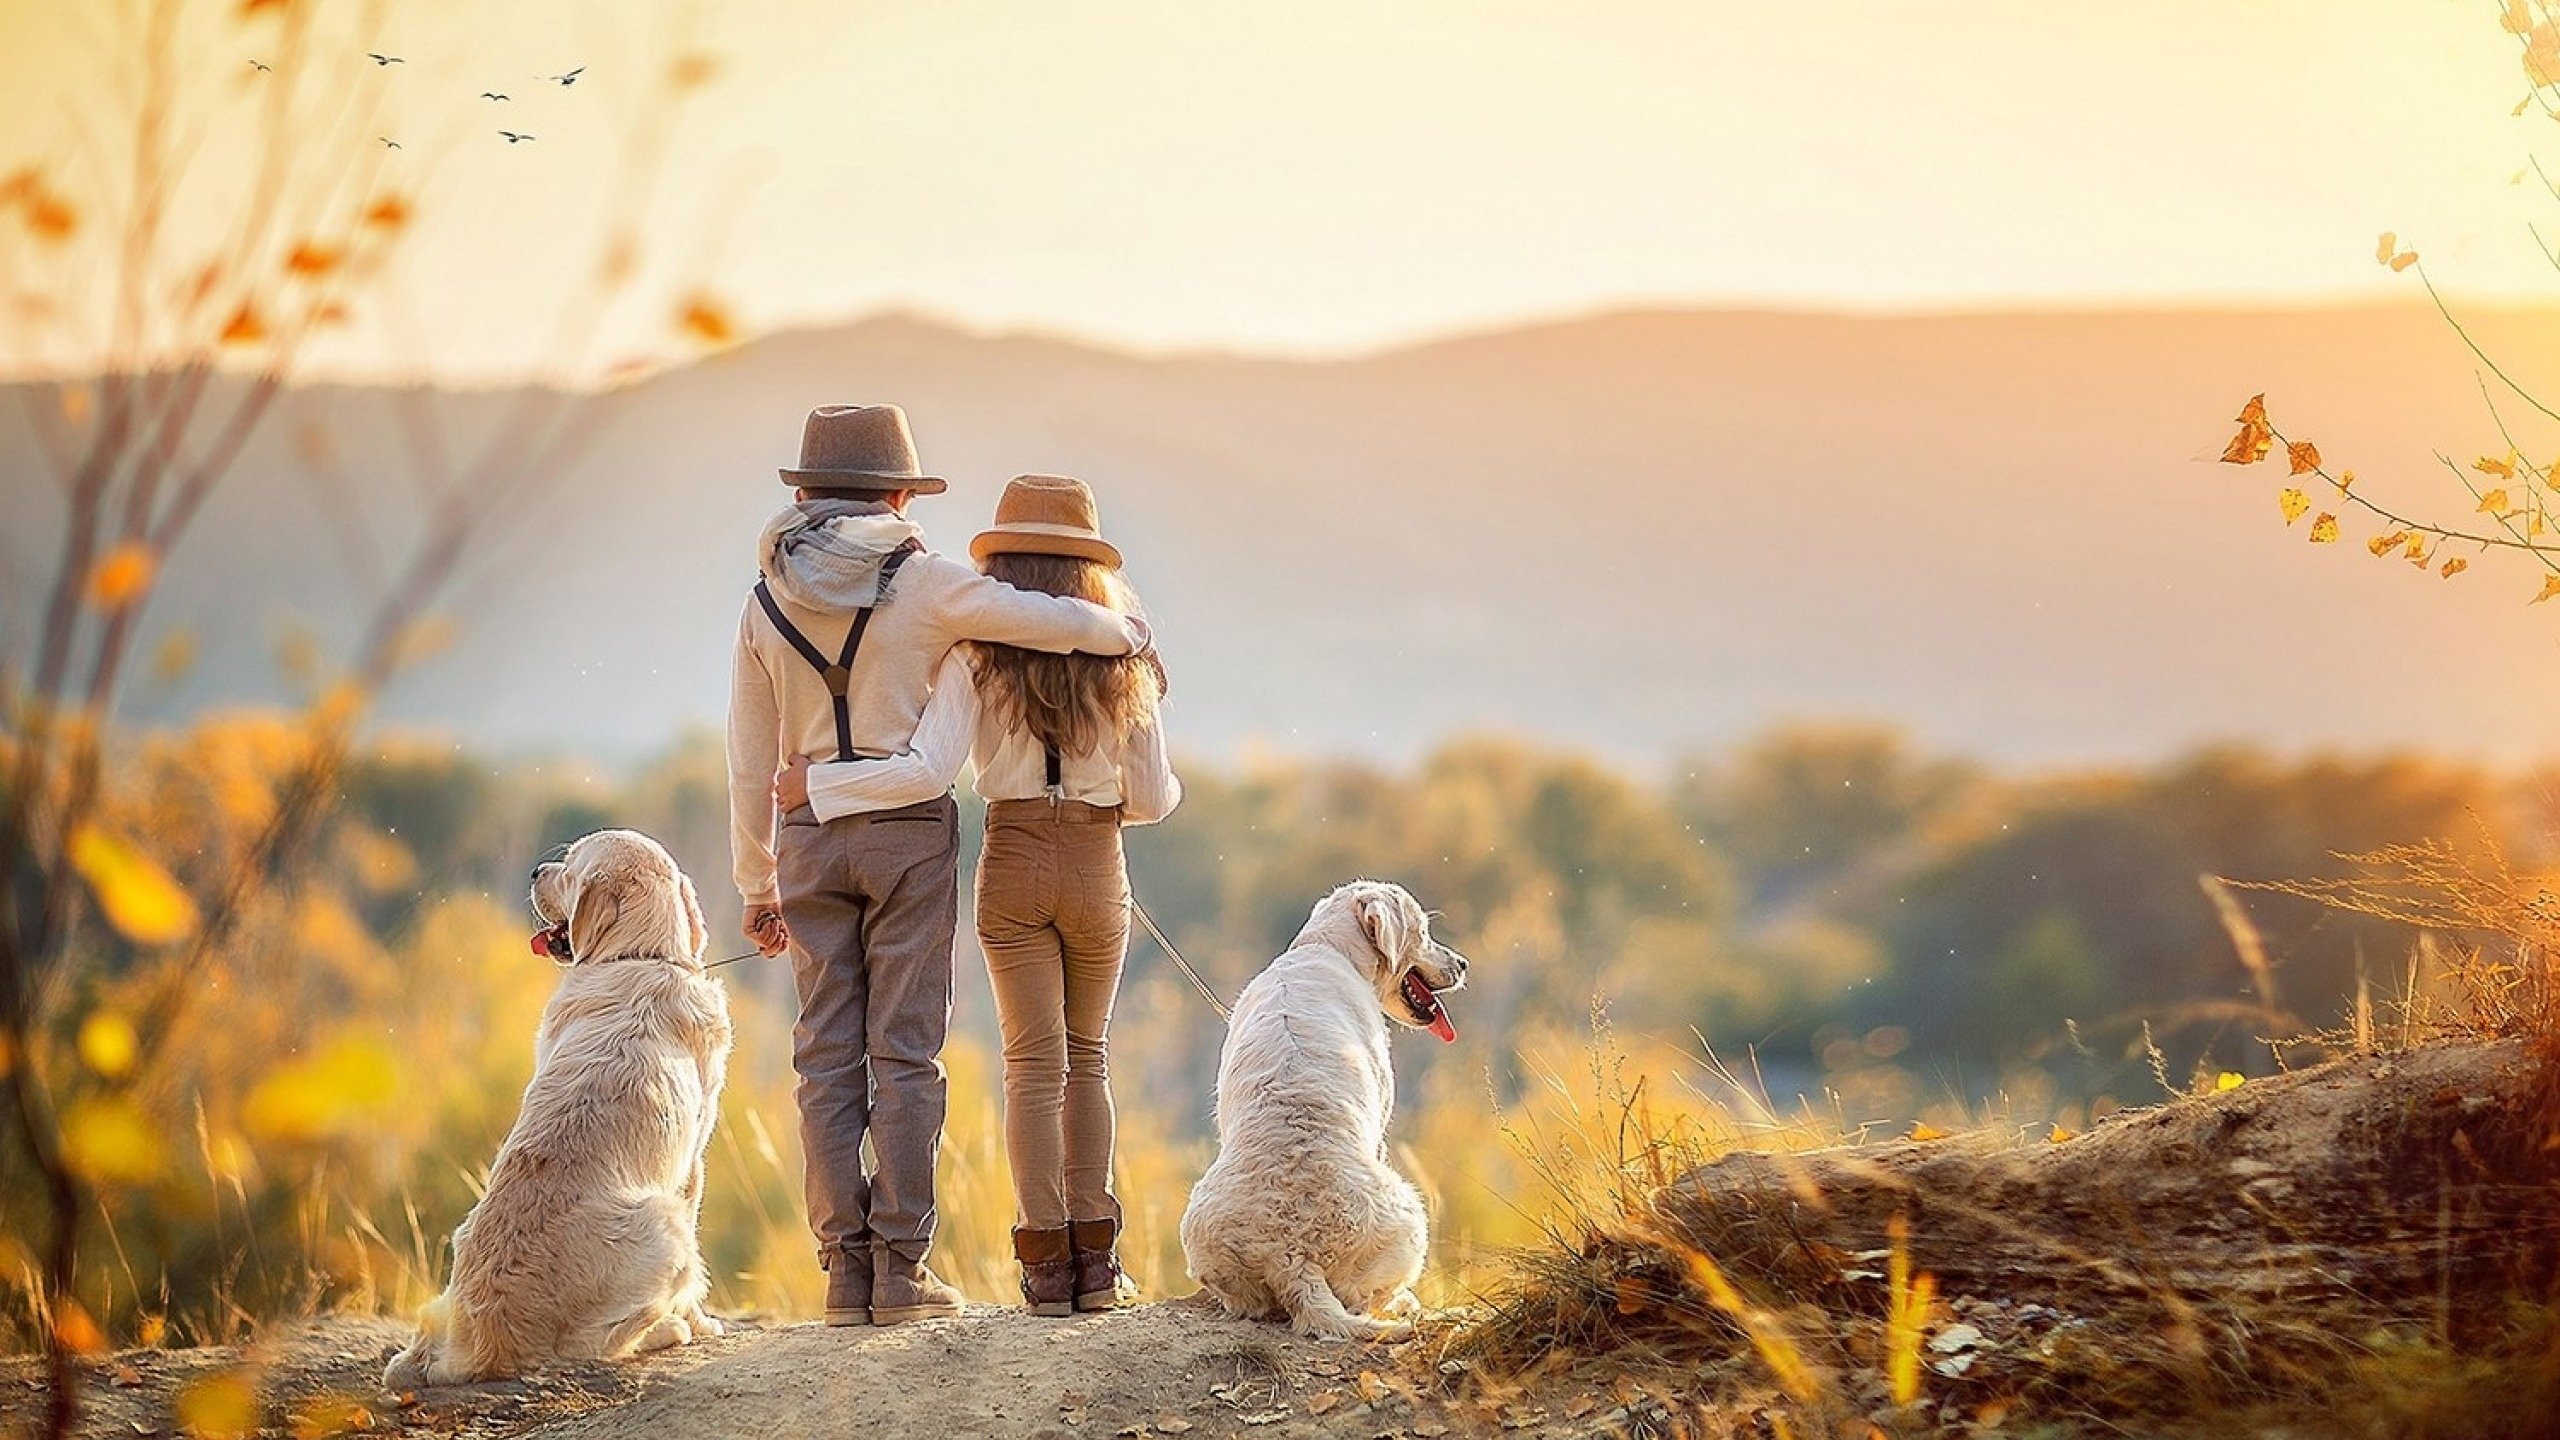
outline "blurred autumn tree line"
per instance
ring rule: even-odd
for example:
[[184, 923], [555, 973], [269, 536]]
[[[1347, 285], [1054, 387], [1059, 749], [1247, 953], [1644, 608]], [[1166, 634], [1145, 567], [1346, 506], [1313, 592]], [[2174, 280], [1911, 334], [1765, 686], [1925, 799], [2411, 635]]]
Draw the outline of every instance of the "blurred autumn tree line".
[[[2178, 1063], [2262, 1064], [2252, 1040], [2279, 1021], [2318, 1026], [2338, 1020], [2363, 978], [2377, 990], [2401, 985], [2415, 936], [2280, 895], [2250, 894], [2244, 904], [2272, 959], [2280, 1014], [2243, 1013], [2262, 1001], [2201, 881], [2298, 881], [2348, 873], [2338, 856], [2429, 838], [2531, 864], [2542, 851], [2560, 789], [2541, 776], [2510, 777], [2418, 755], [2287, 760], [2246, 748], [2207, 749], [2161, 766], [2016, 776], [1925, 753], [1883, 726], [1789, 726], [1655, 780], [1566, 751], [1496, 738], [1457, 740], [1405, 771], [1348, 763], [1273, 761], [1233, 770], [1189, 765], [1187, 802], [1166, 825], [1130, 832], [1134, 884], [1143, 902], [1209, 976], [1231, 992], [1287, 943], [1317, 894], [1355, 875], [1397, 879], [1436, 909], [1450, 938], [1484, 963], [1465, 1005], [1474, 1035], [1497, 1039], [1521, 1023], [1574, 1023], [1598, 999], [1627, 1027], [1698, 1037], [1718, 1049], [1819, 1068], [1841, 1030], [1896, 1029], [1878, 1044], [1981, 1074], [2049, 1058], [2072, 1020], [2083, 1049], [2120, 1051], [2144, 1021]], [[537, 851], [604, 825], [633, 824], [665, 839], [729, 919], [724, 776], [715, 737], [699, 736], [620, 780], [556, 766], [498, 766], [458, 751], [396, 746], [349, 769], [344, 825], [378, 875], [356, 918], [371, 934], [403, 936], [443, 897], [466, 892], [510, 902]], [[1164, 968], [1141, 938], [1133, 975]]]

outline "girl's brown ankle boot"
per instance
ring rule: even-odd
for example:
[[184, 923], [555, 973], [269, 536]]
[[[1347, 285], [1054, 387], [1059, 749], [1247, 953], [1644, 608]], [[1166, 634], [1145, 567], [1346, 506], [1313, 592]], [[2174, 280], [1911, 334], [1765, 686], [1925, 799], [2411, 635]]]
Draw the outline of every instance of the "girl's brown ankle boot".
[[1016, 1227], [1012, 1232], [1014, 1249], [1022, 1271], [1022, 1294], [1032, 1314], [1044, 1316], [1067, 1316], [1077, 1310], [1078, 1268], [1068, 1229], [1032, 1229]]
[[1130, 1288], [1116, 1257], [1117, 1219], [1077, 1220], [1071, 1223], [1074, 1279], [1073, 1308], [1082, 1312], [1114, 1309], [1128, 1298]]

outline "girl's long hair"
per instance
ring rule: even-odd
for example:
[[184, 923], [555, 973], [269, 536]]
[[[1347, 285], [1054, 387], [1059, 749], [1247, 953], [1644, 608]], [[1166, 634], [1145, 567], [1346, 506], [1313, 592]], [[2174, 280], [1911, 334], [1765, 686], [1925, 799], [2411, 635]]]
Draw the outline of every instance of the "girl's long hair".
[[[1051, 654], [1002, 644], [980, 643], [975, 646], [975, 668], [981, 699], [992, 715], [1066, 755], [1089, 753], [1124, 739], [1154, 717], [1163, 694], [1162, 672], [1152, 656], [1111, 657]], [[1046, 554], [999, 553], [986, 558], [984, 573], [1018, 588], [1084, 600], [1124, 614], [1138, 611], [1136, 595], [1111, 568], [1090, 560]]]

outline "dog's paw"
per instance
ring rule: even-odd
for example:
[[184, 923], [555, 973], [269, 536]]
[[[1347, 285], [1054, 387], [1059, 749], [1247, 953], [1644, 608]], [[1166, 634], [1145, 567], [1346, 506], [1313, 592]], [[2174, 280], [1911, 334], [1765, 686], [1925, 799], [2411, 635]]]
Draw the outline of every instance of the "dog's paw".
[[426, 1367], [415, 1348], [398, 1353], [387, 1365], [382, 1380], [383, 1389], [392, 1391], [413, 1390], [422, 1387], [426, 1382]]
[[1403, 1320], [1418, 1319], [1424, 1312], [1424, 1308], [1414, 1293], [1409, 1289], [1400, 1289], [1382, 1306], [1381, 1313], [1388, 1317]]
[[642, 1333], [632, 1346], [631, 1354], [647, 1353], [688, 1343], [693, 1335], [685, 1320], [680, 1316], [668, 1314]]
[[690, 1331], [690, 1338], [694, 1340], [716, 1339], [726, 1334], [726, 1328], [724, 1322], [697, 1308], [685, 1316], [685, 1321]]

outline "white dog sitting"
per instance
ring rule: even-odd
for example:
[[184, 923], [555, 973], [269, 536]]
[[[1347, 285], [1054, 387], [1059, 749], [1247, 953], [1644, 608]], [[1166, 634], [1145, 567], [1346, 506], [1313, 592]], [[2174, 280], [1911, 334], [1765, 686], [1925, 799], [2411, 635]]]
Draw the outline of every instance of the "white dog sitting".
[[533, 949], [567, 964], [535, 1039], [535, 1069], [513, 1128], [496, 1155], [484, 1194], [454, 1233], [452, 1282], [424, 1313], [419, 1337], [388, 1364], [384, 1384], [395, 1389], [512, 1375], [550, 1360], [611, 1358], [721, 1334], [722, 1326], [701, 1309], [708, 1288], [697, 1240], [705, 1149], [715, 1123], [732, 1033], [723, 989], [705, 975], [700, 958], [707, 934], [694, 887], [662, 847], [634, 831], [589, 834], [534, 874], [531, 899], [544, 924]]
[[1420, 1193], [1386, 1162], [1387, 1132], [1395, 1098], [1386, 1021], [1455, 1039], [1437, 995], [1463, 985], [1467, 961], [1429, 936], [1427, 912], [1399, 885], [1358, 880], [1320, 900], [1291, 947], [1245, 988], [1234, 1009], [1216, 1083], [1219, 1151], [1191, 1195], [1179, 1229], [1189, 1270], [1236, 1318], [1288, 1318], [1297, 1334], [1326, 1338], [1404, 1339], [1419, 1308], [1411, 1289], [1423, 1266], [1429, 1224]]

